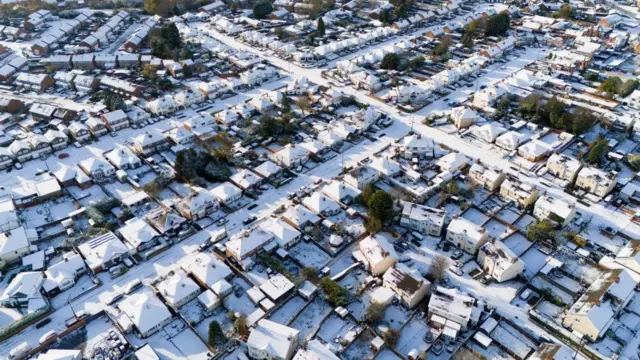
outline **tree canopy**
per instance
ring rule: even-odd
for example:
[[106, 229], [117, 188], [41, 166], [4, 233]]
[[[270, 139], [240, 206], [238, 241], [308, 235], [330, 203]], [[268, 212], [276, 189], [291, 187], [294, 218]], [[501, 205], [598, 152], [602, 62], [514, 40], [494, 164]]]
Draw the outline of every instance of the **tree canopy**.
[[273, 11], [273, 6], [270, 1], [266, 0], [262, 0], [254, 4], [253, 9], [253, 14], [254, 18], [259, 19], [263, 19]]
[[393, 70], [397, 70], [399, 66], [400, 63], [400, 59], [398, 55], [393, 53], [386, 53], [381, 62], [380, 66], [382, 69]]
[[500, 13], [492, 16], [487, 20], [485, 31], [485, 36], [495, 36], [504, 35], [510, 26], [510, 19], [509, 15], [505, 12]]
[[393, 217], [393, 198], [386, 192], [382, 190], [377, 190], [371, 197], [368, 202], [368, 216], [374, 219], [380, 220], [383, 223], [389, 220]]

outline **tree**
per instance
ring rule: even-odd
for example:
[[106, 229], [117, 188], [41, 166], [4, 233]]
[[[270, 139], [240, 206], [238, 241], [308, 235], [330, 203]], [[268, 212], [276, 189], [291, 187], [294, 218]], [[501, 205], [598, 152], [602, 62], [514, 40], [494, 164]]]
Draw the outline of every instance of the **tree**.
[[260, 125], [258, 131], [261, 136], [266, 137], [271, 137], [275, 135], [280, 132], [280, 125], [276, 119], [264, 113], [259, 120]]
[[393, 70], [397, 70], [398, 67], [400, 63], [400, 59], [398, 55], [394, 53], [386, 53], [381, 62], [380, 67], [382, 69]]
[[376, 324], [382, 320], [386, 309], [384, 305], [380, 303], [373, 301], [367, 308], [365, 312], [365, 318], [368, 323], [372, 325]]
[[246, 316], [242, 315], [236, 319], [234, 323], [234, 329], [237, 334], [244, 337], [244, 336], [248, 335], [248, 329], [246, 321]]
[[395, 17], [400, 18], [404, 18], [408, 17], [408, 13], [406, 8], [404, 4], [397, 7], [394, 12]]
[[437, 255], [430, 266], [428, 273], [429, 279], [433, 282], [439, 281], [443, 279], [450, 265], [448, 258], [442, 255]]
[[464, 33], [461, 39], [461, 43], [462, 43], [464, 47], [468, 48], [472, 48], [474, 44], [474, 39], [473, 41], [474, 35], [469, 31], [468, 31]]
[[371, 218], [378, 219], [383, 223], [393, 217], [393, 197], [386, 192], [382, 190], [377, 190], [370, 199], [368, 203], [368, 216]]
[[372, 183], [367, 183], [364, 187], [364, 188], [361, 195], [364, 205], [367, 206], [370, 200], [375, 192], [375, 189]]
[[632, 92], [638, 88], [639, 83], [637, 80], [633, 79], [629, 79], [624, 82], [624, 83], [620, 88], [618, 92], [618, 95], [623, 98], [629, 96]]
[[479, 21], [477, 20], [473, 20], [470, 24], [469, 22], [468, 28], [467, 30], [473, 34], [476, 32], [479, 26]]
[[217, 158], [223, 160], [228, 160], [232, 158], [234, 152], [233, 148], [234, 144], [233, 140], [229, 137], [228, 133], [223, 131], [214, 136], [212, 145], [213, 149], [212, 154]]
[[226, 338], [218, 322], [214, 320], [210, 322], [208, 330], [208, 342], [210, 346], [215, 347], [222, 345], [226, 342]]
[[253, 7], [253, 14], [254, 18], [259, 19], [263, 19], [273, 11], [273, 6], [270, 1], [265, 0], [264, 0], [257, 2]]
[[166, 41], [168, 47], [172, 50], [180, 47], [181, 43], [181, 37], [178, 29], [175, 23], [171, 22], [164, 25], [161, 30], [161, 34], [162, 38]]
[[328, 302], [334, 307], [347, 305], [346, 304], [348, 292], [345, 288], [341, 287], [338, 283], [328, 277], [324, 277], [320, 283], [320, 287], [321, 287], [326, 297]]
[[417, 56], [415, 57], [409, 61], [408, 68], [412, 70], [418, 69], [422, 67], [424, 65], [425, 61], [424, 57], [420, 56]]
[[442, 56], [447, 54], [451, 43], [451, 38], [448, 34], [441, 39], [441, 40], [436, 46], [433, 51], [434, 56]]
[[114, 93], [105, 93], [104, 97], [104, 101], [105, 105], [110, 111], [114, 111], [127, 108], [123, 98], [119, 95]]
[[300, 109], [303, 115], [311, 110], [311, 104], [309, 98], [306, 96], [300, 96], [296, 102], [296, 104]]
[[631, 167], [635, 170], [640, 171], [640, 154], [629, 154], [627, 157], [627, 159]]
[[400, 336], [400, 332], [401, 331], [390, 328], [383, 334], [383, 339], [386, 344], [391, 347], [395, 347], [396, 343]]
[[387, 9], [383, 9], [381, 12], [379, 17], [380, 21], [384, 24], [389, 24], [392, 22], [391, 18], [391, 14], [389, 10]]
[[485, 31], [485, 36], [495, 36], [504, 35], [510, 26], [510, 19], [509, 15], [505, 12], [500, 13], [492, 16], [487, 20]]
[[622, 81], [619, 77], [615, 76], [612, 76], [607, 79], [603, 82], [601, 84], [598, 89], [601, 91], [603, 91], [611, 93], [618, 93], [618, 88], [622, 85]]
[[189, 78], [189, 77], [193, 76], [193, 71], [191, 67], [191, 66], [185, 64], [184, 66], [183, 64], [183, 70], [182, 68], [183, 75], [185, 78]]
[[318, 281], [318, 271], [316, 268], [310, 267], [304, 267], [301, 272], [301, 274], [304, 279], [309, 281], [313, 283], [317, 283]]
[[186, 47], [181, 51], [180, 55], [180, 59], [182, 60], [193, 59], [193, 54], [189, 48], [187, 47]]
[[150, 80], [154, 80], [156, 77], [156, 68], [150, 64], [145, 64], [142, 71], [142, 75], [146, 78]]
[[601, 165], [605, 154], [608, 152], [609, 148], [608, 141], [604, 139], [600, 139], [595, 141], [588, 154], [587, 161], [589, 164], [596, 165]]
[[281, 102], [282, 112], [285, 113], [289, 113], [291, 110], [291, 101], [289, 97], [285, 94], [284, 93]]
[[325, 34], [325, 24], [323, 18], [324, 17], [319, 17], [317, 23], [317, 32], [319, 36], [324, 36]]
[[374, 218], [369, 218], [365, 223], [365, 228], [369, 234], [374, 234], [376, 233], [382, 229], [382, 221], [378, 219]]
[[527, 229], [527, 238], [533, 242], [540, 241], [553, 240], [556, 235], [553, 225], [549, 220], [544, 220], [536, 223], [537, 224], [530, 225]]
[[171, 90], [173, 87], [173, 82], [170, 80], [166, 78], [158, 78], [156, 82], [157, 88], [162, 91], [164, 91]]
[[573, 11], [572, 7], [568, 4], [564, 4], [556, 14], [558, 18], [566, 19], [568, 20], [573, 18]]

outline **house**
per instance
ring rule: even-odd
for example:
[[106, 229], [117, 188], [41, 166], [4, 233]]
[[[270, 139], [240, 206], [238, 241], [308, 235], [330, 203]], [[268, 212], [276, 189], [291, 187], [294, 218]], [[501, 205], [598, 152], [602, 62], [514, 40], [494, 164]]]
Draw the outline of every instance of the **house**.
[[419, 135], [409, 135], [402, 139], [400, 148], [403, 154], [406, 159], [411, 159], [415, 157], [422, 158], [426, 157], [429, 158], [433, 158], [435, 149], [435, 143], [433, 139], [427, 137], [423, 137]]
[[0, 297], [0, 303], [5, 307], [27, 307], [37, 309], [41, 307], [47, 307], [41, 292], [44, 279], [42, 272], [38, 271], [31, 271], [29, 272], [19, 272], [5, 288], [3, 293]]
[[8, 148], [9, 153], [14, 157], [15, 157], [18, 162], [25, 162], [30, 160], [34, 157], [31, 153], [31, 147], [27, 141], [23, 140], [14, 140]]
[[44, 272], [45, 278], [43, 285], [44, 291], [50, 296], [66, 290], [74, 286], [79, 277], [86, 272], [85, 263], [81, 256], [73, 252], [69, 252], [63, 255], [63, 260], [51, 266]]
[[104, 158], [96, 156], [81, 161], [78, 165], [85, 173], [87, 176], [91, 177], [94, 181], [98, 182], [102, 182], [107, 181], [115, 175], [116, 171], [114, 167], [108, 162]]
[[262, 184], [263, 178], [248, 170], [242, 169], [233, 175], [229, 178], [229, 182], [241, 189], [247, 191], [252, 190], [256, 188]]
[[156, 245], [161, 241], [162, 237], [158, 232], [142, 219], [135, 217], [125, 222], [124, 226], [120, 227], [117, 232], [125, 242], [127, 242], [133, 250], [134, 253], [141, 253], [148, 250]]
[[483, 141], [490, 144], [494, 142], [497, 138], [499, 136], [507, 131], [504, 127], [492, 123], [479, 126], [474, 126], [471, 130], [474, 137]]
[[282, 168], [276, 164], [269, 160], [268, 160], [263, 163], [257, 167], [253, 169], [254, 172], [261, 176], [268, 181], [272, 181], [279, 177], [282, 170]]
[[534, 203], [538, 196], [538, 189], [532, 185], [523, 183], [522, 181], [515, 177], [509, 176], [501, 185], [499, 195], [506, 199], [513, 200], [520, 208], [526, 208]]
[[147, 103], [146, 108], [152, 113], [158, 115], [164, 115], [169, 114], [174, 112], [178, 110], [179, 105], [174, 99], [174, 98], [169, 95], [165, 95], [152, 101]]
[[50, 129], [43, 135], [48, 141], [53, 151], [57, 151], [66, 148], [68, 145], [68, 139], [66, 135], [62, 132], [57, 130]]
[[171, 146], [163, 134], [156, 130], [151, 129], [137, 135], [133, 139], [133, 147], [136, 152], [143, 157], [147, 157], [155, 153], [157, 153], [167, 149]]
[[281, 219], [273, 221], [266, 225], [261, 226], [264, 230], [274, 235], [275, 239], [279, 246], [284, 249], [288, 249], [294, 246], [299, 243], [302, 237], [302, 233], [285, 221]]
[[190, 88], [186, 88], [186, 89], [178, 93], [174, 96], [174, 100], [181, 106], [186, 108], [192, 105], [192, 104], [196, 104], [200, 103], [205, 100], [205, 95], [200, 91], [195, 91]]
[[80, 350], [55, 349], [50, 349], [45, 352], [41, 352], [35, 360], [82, 360], [82, 351]]
[[308, 161], [309, 157], [309, 151], [293, 144], [288, 144], [280, 150], [275, 154], [275, 162], [281, 166], [288, 168], [289, 167], [293, 167], [301, 165]]
[[312, 340], [307, 342], [306, 347], [299, 349], [293, 358], [293, 360], [341, 360], [338, 356], [332, 352], [332, 346], [326, 345], [321, 342], [317, 339]]
[[[446, 328], [447, 326], [457, 332], [456, 328], [463, 330], [467, 329], [470, 325], [476, 325], [479, 319], [480, 314], [475, 306], [475, 299], [468, 295], [462, 294], [457, 288], [445, 288], [438, 286], [431, 295], [428, 306], [428, 316], [429, 322], [439, 328]], [[447, 324], [448, 321], [454, 324]]]
[[577, 160], [562, 154], [554, 153], [548, 158], [547, 163], [547, 169], [549, 173], [558, 178], [569, 181], [571, 184], [576, 179], [578, 172], [582, 167], [581, 162]]
[[100, 80], [100, 88], [110, 90], [118, 94], [123, 95], [129, 97], [140, 97], [142, 93], [142, 87], [124, 80], [108, 76], [103, 76]]
[[367, 237], [359, 242], [359, 250], [367, 263], [368, 268], [372, 275], [377, 276], [383, 274], [397, 262], [398, 257], [393, 246], [393, 239], [389, 233], [378, 233]]
[[157, 289], [168, 304], [177, 309], [194, 299], [199, 295], [201, 290], [197, 283], [193, 280], [181, 269], [177, 269], [171, 274], [157, 285]]
[[106, 233], [81, 244], [77, 248], [94, 275], [121, 262], [129, 254], [129, 250], [122, 241], [111, 232]]
[[134, 169], [142, 166], [142, 162], [138, 156], [128, 147], [117, 143], [115, 148], [105, 154], [106, 159], [117, 168], [121, 170], [125, 170]]
[[575, 204], [570, 204], [560, 198], [553, 197], [548, 195], [542, 195], [536, 202], [533, 211], [534, 216], [539, 220], [548, 220], [563, 227], [567, 226], [572, 221], [576, 214]]
[[109, 131], [103, 120], [99, 118], [93, 117], [89, 117], [85, 123], [91, 133], [96, 137], [100, 137], [106, 135]]
[[346, 182], [335, 180], [331, 180], [328, 185], [324, 186], [321, 190], [326, 196], [335, 201], [344, 204], [348, 205], [352, 204], [355, 200], [359, 198], [361, 194], [360, 190], [345, 183]]
[[101, 115], [101, 118], [104, 122], [107, 128], [108, 128], [112, 131], [118, 131], [122, 129], [130, 126], [130, 123], [126, 114], [123, 110], [120, 109], [118, 110]]
[[329, 198], [321, 192], [314, 192], [311, 196], [304, 198], [303, 202], [304, 206], [305, 206], [317, 214], [326, 217], [337, 215], [341, 210], [340, 204], [336, 202]]
[[635, 289], [638, 284], [626, 269], [615, 269], [604, 272], [600, 278], [593, 282], [583, 295], [576, 301], [566, 314], [562, 322], [563, 326], [583, 335], [592, 342], [599, 340], [609, 329], [616, 319], [618, 315], [627, 305], [636, 293]]
[[27, 233], [23, 227], [16, 227], [0, 234], [0, 260], [10, 264], [19, 261], [24, 256], [30, 253], [30, 242]]
[[0, 170], [6, 169], [12, 166], [13, 164], [13, 155], [9, 150], [9, 149], [2, 147], [0, 147]]
[[212, 288], [213, 286], [221, 281], [229, 281], [234, 275], [231, 269], [221, 260], [212, 253], [198, 252], [184, 258], [180, 263], [181, 268], [187, 273], [191, 275], [196, 282], [203, 288]]
[[229, 182], [225, 182], [211, 190], [210, 193], [222, 204], [228, 205], [236, 201], [242, 197], [242, 190]]
[[533, 140], [523, 145], [518, 148], [518, 155], [523, 158], [529, 161], [533, 162], [537, 162], [541, 160], [554, 150], [552, 147], [546, 143], [539, 140]]
[[38, 158], [42, 156], [45, 156], [52, 153], [54, 149], [52, 149], [48, 138], [43, 135], [35, 134], [31, 133], [27, 138], [27, 142], [31, 148], [31, 154], [32, 158]]
[[282, 274], [278, 273], [270, 277], [268, 281], [265, 282], [259, 286], [260, 291], [266, 295], [269, 299], [275, 303], [284, 296], [288, 293], [295, 288], [295, 284]]
[[127, 323], [131, 323], [135, 327], [141, 338], [146, 338], [152, 335], [171, 322], [173, 317], [165, 305], [150, 291], [145, 291], [129, 295], [116, 306], [126, 315], [128, 319]]
[[[0, 231], [7, 232], [17, 228], [20, 226], [18, 215], [14, 201], [10, 198], [6, 198], [1, 200], [0, 201]], [[0, 244], [0, 249], [5, 245]], [[0, 250], [0, 257], [3, 252]], [[28, 244], [25, 246], [28, 247]]]
[[149, 212], [146, 217], [146, 221], [156, 230], [162, 235], [170, 237], [178, 235], [188, 220], [184, 217], [180, 216], [170, 209], [160, 207]]
[[251, 331], [247, 340], [248, 354], [252, 359], [261, 360], [290, 360], [293, 356], [298, 344], [299, 331], [297, 330], [266, 319], [261, 319]]
[[74, 139], [78, 142], [82, 143], [88, 141], [91, 135], [88, 128], [82, 122], [74, 121], [69, 124], [68, 128], [69, 132]]
[[15, 84], [19, 86], [40, 91], [43, 91], [53, 86], [55, 82], [51, 76], [44, 74], [36, 74], [21, 72], [15, 80]]
[[353, 186], [360, 190], [363, 190], [367, 184], [372, 184], [376, 182], [379, 178], [378, 172], [371, 168], [365, 165], [356, 168], [348, 172], [344, 177], [344, 181], [348, 184]]
[[197, 220], [212, 214], [219, 209], [219, 205], [218, 200], [209, 192], [200, 188], [196, 188], [194, 193], [181, 200], [177, 205], [177, 210], [185, 217], [192, 220]]
[[296, 228], [302, 230], [310, 226], [314, 226], [320, 223], [322, 219], [320, 217], [304, 206], [299, 204], [292, 207], [288, 207], [285, 211], [282, 216], [283, 220], [287, 222]]
[[456, 217], [450, 223], [447, 228], [447, 232], [445, 240], [450, 242], [456, 247], [471, 254], [475, 254], [481, 246], [482, 247], [488, 238], [488, 234], [483, 226], [479, 226], [464, 218]]
[[225, 244], [227, 256], [236, 260], [239, 264], [243, 264], [244, 260], [255, 255], [266, 246], [274, 242], [275, 236], [271, 233], [266, 231], [261, 228], [257, 228], [250, 231], [245, 231], [234, 236]]
[[405, 202], [403, 207], [402, 216], [400, 221], [400, 225], [413, 231], [416, 231], [423, 234], [436, 237], [441, 235], [446, 219], [446, 211], [408, 202]]
[[451, 118], [455, 126], [460, 129], [469, 127], [474, 124], [478, 121], [479, 117], [477, 113], [471, 109], [463, 106], [459, 106], [461, 107], [456, 107], [452, 109], [451, 114]]
[[490, 276], [498, 282], [503, 282], [513, 279], [521, 274], [524, 270], [525, 263], [517, 256], [501, 241], [496, 241], [495, 239], [491, 239], [478, 250], [477, 260], [487, 275]]
[[586, 166], [579, 170], [576, 180], [575, 186], [600, 197], [604, 197], [612, 191], [618, 181], [614, 172], [607, 173], [597, 168], [589, 166]]
[[408, 268], [405, 264], [396, 264], [385, 272], [382, 279], [383, 281], [383, 286], [392, 290], [399, 296], [402, 302], [407, 308], [411, 309], [418, 305], [425, 297], [429, 290], [431, 283], [422, 277], [422, 276], [417, 270]]
[[472, 183], [476, 184], [490, 191], [493, 191], [500, 187], [500, 186], [504, 181], [506, 177], [502, 169], [482, 165], [478, 163], [474, 163], [469, 170], [468, 175]]
[[515, 131], [509, 131], [496, 138], [495, 143], [496, 146], [505, 150], [510, 151], [516, 150], [524, 140], [525, 136]]
[[440, 169], [442, 171], [446, 171], [451, 173], [455, 173], [463, 169], [470, 164], [470, 159], [464, 155], [460, 153], [456, 152], [452, 152], [437, 160], [436, 164]]

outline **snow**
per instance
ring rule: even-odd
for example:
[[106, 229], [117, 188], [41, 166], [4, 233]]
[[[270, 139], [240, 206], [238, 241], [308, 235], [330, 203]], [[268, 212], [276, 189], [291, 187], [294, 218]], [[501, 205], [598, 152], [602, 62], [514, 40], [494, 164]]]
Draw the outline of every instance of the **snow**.
[[300, 330], [299, 338], [301, 342], [305, 339], [309, 339], [309, 337], [317, 328], [320, 324], [322, 319], [324, 319], [327, 315], [331, 313], [332, 309], [326, 302], [318, 297], [316, 297], [295, 319], [290, 325], [290, 327]]
[[307, 267], [312, 267], [318, 269], [322, 268], [329, 262], [330, 258], [326, 253], [310, 242], [305, 242], [303, 241], [298, 244], [289, 250], [290, 255], [304, 266]]
[[273, 321], [281, 324], [288, 325], [302, 308], [305, 304], [305, 300], [299, 296], [295, 296], [289, 300], [283, 305], [272, 313], [269, 319]]

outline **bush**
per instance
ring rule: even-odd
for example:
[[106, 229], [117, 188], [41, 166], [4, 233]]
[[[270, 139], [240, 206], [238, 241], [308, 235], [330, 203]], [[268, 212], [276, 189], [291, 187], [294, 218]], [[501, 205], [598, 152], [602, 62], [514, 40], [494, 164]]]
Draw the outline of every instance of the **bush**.
[[527, 229], [527, 238], [532, 241], [540, 241], [551, 240], [555, 239], [556, 233], [553, 226], [551, 222], [547, 220], [543, 220], [533, 225], [530, 225]]
[[234, 329], [237, 334], [241, 336], [245, 336], [249, 334], [248, 329], [246, 321], [246, 317], [244, 315], [237, 318], [234, 323]]
[[640, 154], [629, 154], [627, 158], [628, 161], [630, 166], [635, 170], [640, 171]]
[[322, 289], [327, 298], [327, 300], [333, 307], [342, 306], [346, 305], [348, 295], [348, 291], [342, 287], [336, 282], [327, 277], [326, 277], [319, 283]]
[[376, 302], [372, 302], [367, 308], [365, 314], [365, 318], [368, 323], [372, 325], [376, 324], [383, 319], [386, 308], [383, 304]]
[[385, 343], [391, 347], [395, 347], [396, 344], [400, 336], [400, 331], [389, 328], [383, 335], [383, 339]]
[[210, 322], [208, 332], [208, 342], [210, 346], [217, 347], [224, 344], [227, 340], [218, 322], [214, 320]]
[[608, 141], [604, 139], [600, 139], [595, 141], [588, 154], [587, 159], [587, 163], [594, 165], [601, 165], [605, 155], [609, 150]]

